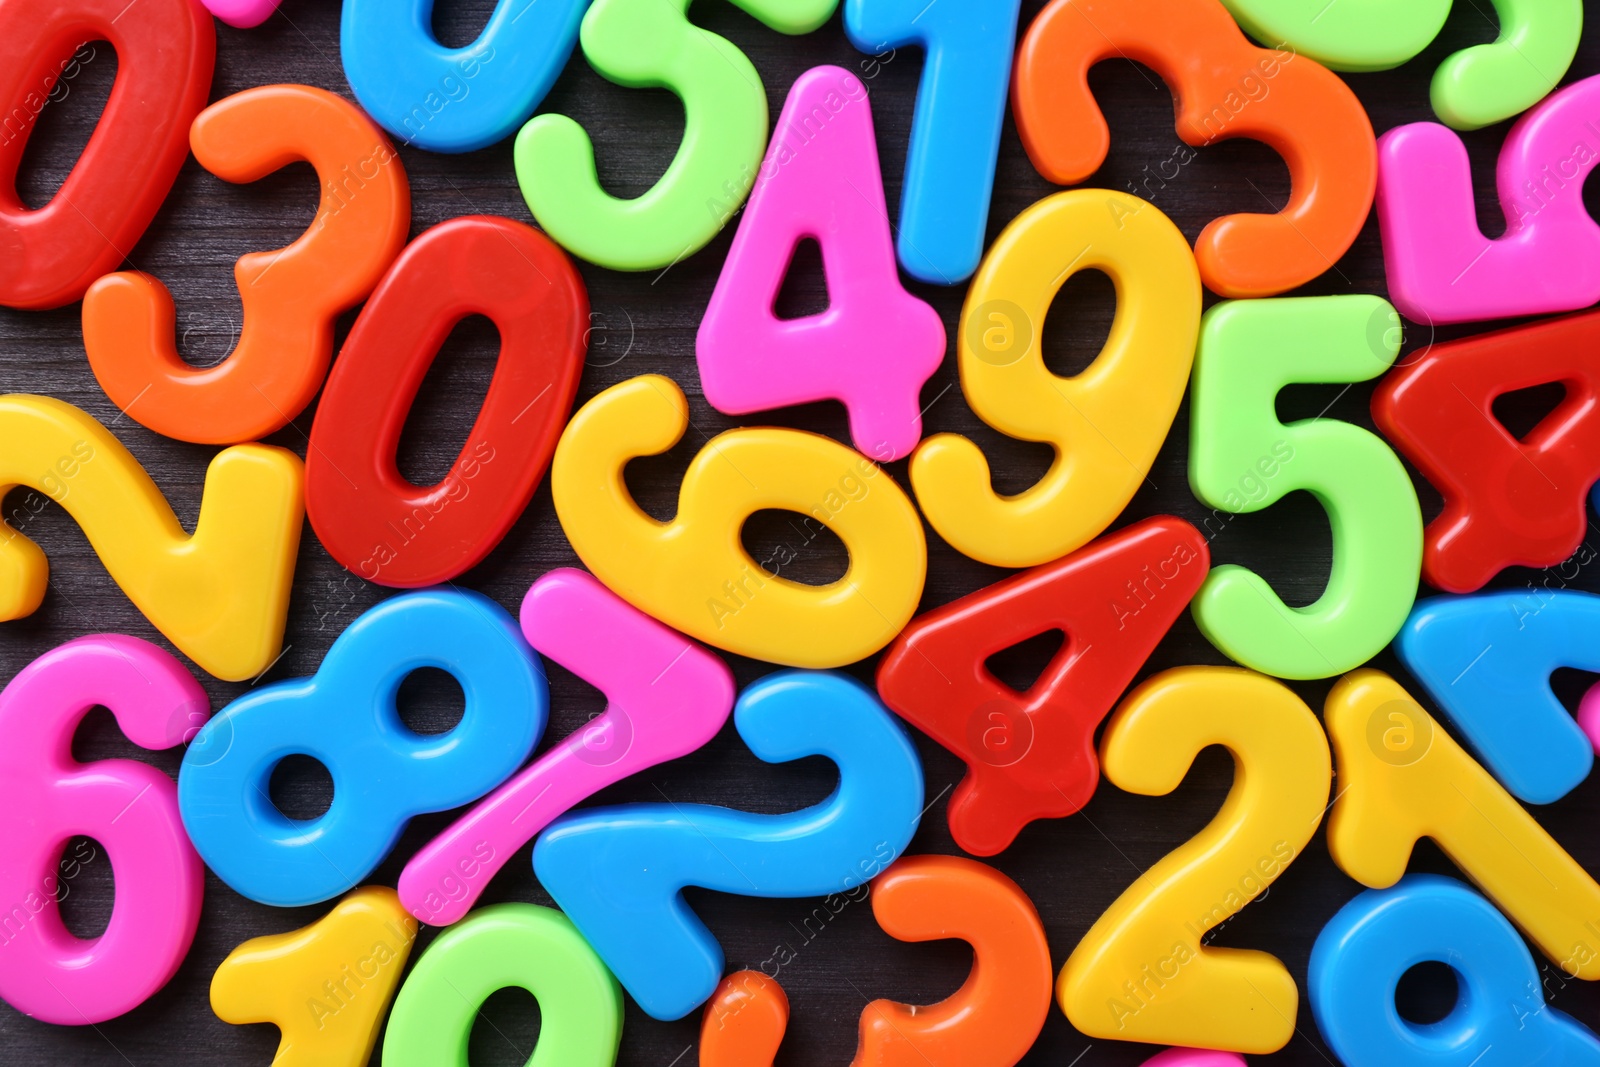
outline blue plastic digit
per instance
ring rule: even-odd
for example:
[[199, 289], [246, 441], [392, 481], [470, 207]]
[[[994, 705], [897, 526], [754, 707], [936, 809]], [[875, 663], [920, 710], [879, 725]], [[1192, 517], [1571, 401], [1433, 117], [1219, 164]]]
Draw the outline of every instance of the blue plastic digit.
[[344, 0], [341, 28], [341, 54], [347, 80], [361, 106], [383, 127], [403, 142], [438, 153], [460, 153], [481, 149], [509, 137], [534, 113], [563, 69], [573, 49], [589, 0], [500, 0], [477, 41], [460, 49], [440, 45], [431, 30], [434, 0]]
[[[396, 596], [363, 613], [333, 644], [315, 676], [270, 685], [235, 700], [205, 726], [190, 746], [180, 770], [178, 793], [183, 823], [202, 858], [231, 888], [254, 901], [282, 907], [303, 906], [331, 899], [359, 884], [389, 854], [411, 817], [465, 805], [490, 791], [520, 767], [543, 732], [549, 707], [543, 667], [506, 610], [477, 593], [432, 589]], [[466, 696], [462, 720], [448, 732], [423, 737], [401, 721], [395, 700], [404, 677], [422, 666], [440, 668], [454, 676]], [[293, 820], [280, 813], [268, 796], [269, 777], [284, 757], [305, 754], [323, 763], [333, 780], [334, 796], [327, 813], [310, 820]]]
[[1548, 681], [1560, 666], [1600, 672], [1600, 596], [1570, 590], [1539, 590], [1438, 597], [1418, 603], [1397, 638], [1396, 649], [1402, 661], [1465, 738], [1488, 769], [1519, 799], [1532, 804], [1548, 804], [1567, 794], [1589, 775], [1596, 754], [1590, 741], [1555, 696]]
[[920, 281], [955, 286], [973, 275], [982, 257], [1015, 48], [1020, 0], [845, 0], [844, 30], [857, 49], [877, 56], [893, 48], [917, 46], [926, 52], [906, 164], [898, 230], [898, 257], [905, 270]]
[[[1436, 875], [1408, 875], [1390, 889], [1365, 891], [1343, 907], [1323, 929], [1315, 942], [1309, 969], [1309, 994], [1318, 1029], [1340, 1060], [1348, 1067], [1591, 1067], [1600, 1063], [1600, 1039], [1573, 1019], [1546, 1004], [1534, 960], [1514, 927], [1492, 904], [1460, 881]], [[1455, 969], [1459, 992], [1453, 1012], [1436, 1023], [1418, 1025], [1401, 1018], [1394, 993], [1404, 972], [1423, 960], [1445, 962]]]
[[869, 689], [845, 675], [787, 670], [762, 679], [742, 693], [734, 712], [737, 732], [758, 757], [773, 764], [821, 754], [838, 764], [841, 781], [832, 796], [816, 806], [784, 815], [759, 815], [707, 805], [674, 803], [629, 805], [575, 813], [555, 822], [536, 845], [532, 859], [539, 880], [647, 1014], [662, 1021], [682, 1018], [712, 995], [723, 973], [724, 955], [718, 942], [685, 902], [681, 890], [691, 885], [734, 894], [763, 897], [821, 896], [847, 891], [879, 874], [905, 850], [918, 825], [923, 804], [923, 772], [910, 738]]

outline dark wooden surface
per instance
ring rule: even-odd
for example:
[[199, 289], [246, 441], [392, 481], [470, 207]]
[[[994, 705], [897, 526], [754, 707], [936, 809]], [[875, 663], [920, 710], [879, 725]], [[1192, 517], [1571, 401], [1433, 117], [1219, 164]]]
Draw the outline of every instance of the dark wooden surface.
[[[963, 982], [971, 954], [961, 943], [900, 944], [879, 930], [865, 904], [852, 905], [811, 938], [801, 928], [813, 901], [758, 900], [691, 891], [691, 900], [724, 944], [730, 966], [756, 966], [784, 943], [797, 957], [781, 974], [794, 1010], [780, 1065], [846, 1064], [853, 1053], [860, 1008], [876, 996], [930, 1004]], [[305, 925], [327, 909], [279, 910], [250, 903], [209, 876], [203, 923], [187, 961], [172, 983], [134, 1013], [93, 1029], [42, 1025], [0, 1005], [0, 1063], [237, 1067], [270, 1062], [278, 1035], [271, 1026], [231, 1027], [212, 1016], [206, 994], [213, 969], [243, 939]], [[1032, 825], [997, 861], [1038, 903], [1058, 968], [1096, 917], [1147, 867], [1213, 817], [1231, 782], [1231, 762], [1212, 749], [1171, 797], [1137, 798], [1105, 784], [1081, 815]], [[157, 274], [174, 291], [185, 358], [210, 364], [228, 353], [241, 321], [230, 265], [243, 252], [287, 245], [313, 217], [318, 187], [305, 164], [242, 188], [218, 181], [191, 160], [130, 265]], [[733, 230], [664, 274], [624, 275], [581, 264], [596, 317], [579, 403], [633, 374], [668, 373], [690, 393], [694, 431], [668, 456], [634, 463], [628, 477], [646, 508], [669, 516], [681, 472], [703, 437], [735, 425], [700, 398], [693, 340]], [[0, 390], [54, 395], [83, 407], [113, 428], [149, 470], [186, 523], [193, 524], [210, 449], [167, 440], [123, 418], [99, 390], [85, 360], [76, 305], [46, 314], [0, 310]], [[857, 69], [871, 91], [890, 204], [896, 205], [921, 57], [911, 50], [870, 60], [851, 49], [837, 19], [810, 37], [785, 39], [721, 0], [705, 0], [692, 17], [744, 48], [762, 74], [774, 118], [794, 78], [821, 62]], [[34, 617], [0, 626], [0, 673], [6, 678], [52, 646], [88, 632], [117, 631], [162, 640], [111, 582], [70, 517], [48, 502], [24, 527], [51, 558], [51, 590]], [[625, 91], [604, 81], [576, 54], [544, 108], [575, 116], [596, 137], [602, 179], [619, 196], [642, 193], [666, 167], [682, 133], [682, 108], [666, 91]], [[661, 797], [777, 813], [817, 801], [832, 789], [833, 768], [821, 759], [768, 768], [745, 749], [730, 726], [706, 749], [607, 791], [597, 803]], [[349, 95], [338, 57], [338, 6], [325, 0], [286, 0], [283, 11], [254, 32], [220, 26], [214, 100], [259, 84], [300, 81]], [[498, 341], [492, 325], [470, 320], [459, 327], [435, 366], [402, 445], [401, 468], [419, 484], [438, 480], [462, 443], [491, 374]], [[1331, 864], [1321, 834], [1272, 889], [1214, 935], [1216, 944], [1265, 949], [1281, 957], [1302, 984], [1316, 932], [1359, 887]], [[1216, 561], [1249, 563], [1296, 605], [1316, 599], [1327, 577], [1331, 534], [1310, 495], [1299, 493], [1262, 513], [1212, 525]], [[1152, 196], [1191, 239], [1217, 214], [1282, 206], [1288, 173], [1273, 151], [1253, 142], [1229, 142], [1202, 151]], [[1099, 65], [1091, 79], [1113, 127], [1112, 157], [1091, 184], [1121, 189], [1176, 153], [1169, 93], [1153, 72], [1119, 60]], [[295, 581], [284, 655], [261, 681], [311, 674], [342, 627], [390, 593], [346, 575], [306, 530]], [[496, 213], [527, 221], [506, 143], [462, 157], [401, 150], [414, 194], [413, 233], [465, 213]], [[44, 203], [75, 160], [114, 78], [115, 56], [99, 43], [41, 117], [19, 185], [28, 203]], [[1426, 117], [1429, 75], [1446, 54], [1495, 35], [1488, 3], [1463, 0], [1435, 45], [1400, 71], [1349, 77], [1380, 131]], [[550, 568], [578, 563], [562, 536], [546, 485], [503, 544], [462, 581], [514, 611], [529, 583]], [[923, 393], [928, 431], [962, 431], [983, 444], [1004, 492], [1025, 488], [1048, 466], [1049, 449], [1008, 440], [983, 426], [962, 402], [952, 353]], [[1089, 272], [1068, 282], [1044, 331], [1050, 365], [1069, 374], [1092, 360], [1109, 325], [1114, 295], [1106, 278]], [[472, 1035], [475, 1065], [523, 1064], [537, 1039], [537, 1010], [522, 992], [496, 994]], [[1200, 522], [1208, 513], [1187, 490], [1185, 409], [1142, 490], [1118, 525], [1162, 511]], [[686, 1067], [694, 1062], [697, 1022], [655, 1023], [630, 1004], [619, 1060], [624, 1067]], [[1027, 1065], [1094, 1067], [1141, 1063], [1155, 1048], [1085, 1039], [1054, 1009]], [[1588, 869], [1600, 871], [1600, 777], [1536, 816]], [[921, 736], [930, 805], [911, 852], [953, 852], [944, 810], [962, 764]], [[989, 235], [1052, 189], [1032, 170], [1008, 122]], [[1304, 290], [1308, 294], [1385, 292], [1375, 217], [1340, 264]], [[757, 555], [785, 540], [799, 552], [805, 580], [827, 581], [844, 569], [838, 542], [805, 543], [780, 516], [759, 516], [746, 534]], [[926, 609], [994, 582], [1003, 573], [961, 557], [931, 533]], [[110, 865], [96, 848], [62, 905], [73, 928], [86, 936], [104, 926], [113, 896]], [[1288, 389], [1278, 404], [1284, 418], [1325, 414], [1369, 426], [1370, 387]], [[447, 678], [421, 672], [405, 690], [409, 722], [439, 730], [460, 713], [460, 693]], [[601, 697], [553, 665], [549, 745], [602, 708]], [[134, 756], [176, 773], [180, 753], [147, 754], [125, 741], [102, 710], [79, 731], [79, 757]], [[1491, 176], [1507, 123], [1468, 136], [1485, 232], [1500, 233]], [[1225, 662], [1184, 615], [1145, 669]], [[316, 766], [290, 766], [273, 789], [290, 813], [314, 814], [330, 793]], [[446, 0], [435, 17], [444, 40], [461, 45], [477, 35], [493, 0]], [[826, 403], [741, 421], [777, 423], [848, 438], [842, 407]], [[484, 899], [548, 902], [522, 849]], [[1329, 1064], [1303, 995], [1297, 1035], [1282, 1053], [1256, 1062]], [[1568, 582], [1555, 572], [1508, 571], [1494, 585], [1600, 589], [1600, 567], [1587, 566]], [[374, 879], [392, 885], [404, 861], [451, 817], [418, 819]], [[1600, 1026], [1600, 990], [1551, 981], [1554, 1006]], [[784, 301], [791, 312], [823, 307], [827, 298], [814, 259], [799, 270]], [[1001, 674], [1024, 686], [1051, 651], [1036, 644], [1002, 656]], [[1520, 433], [1554, 401], [1537, 395], [1510, 398], [1503, 414]], [[953, 338], [963, 290], [911, 286], [939, 310]], [[1600, 73], [1600, 48], [1592, 28], [1567, 81]], [[1414, 991], [1418, 1005], [1449, 1003], [1449, 982], [1433, 978]], [[310, 410], [272, 441], [304, 453]], [[1412, 869], [1451, 872], [1449, 861], [1424, 842]], [[1562, 671], [1556, 686], [1571, 705], [1589, 679]], [[1488, 326], [1409, 335], [1406, 350]], [[216, 708], [247, 689], [205, 679]], [[741, 686], [768, 672], [768, 664], [733, 661]], [[19, 489], [5, 503], [39, 510], [42, 497]], [[1319, 710], [1328, 682], [1295, 686]], [[1419, 484], [1426, 516], [1437, 513], [1438, 495]], [[870, 680], [874, 660], [852, 669]], [[1028, 20], [1043, 0], [1024, 0]], [[1388, 653], [1376, 665], [1399, 670]]]

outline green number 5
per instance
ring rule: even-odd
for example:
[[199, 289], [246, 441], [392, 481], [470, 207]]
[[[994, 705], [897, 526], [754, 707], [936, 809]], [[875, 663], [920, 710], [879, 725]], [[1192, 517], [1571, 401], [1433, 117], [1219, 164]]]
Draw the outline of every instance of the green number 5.
[[1405, 621], [1415, 599], [1422, 552], [1422, 520], [1413, 485], [1395, 453], [1373, 433], [1337, 420], [1320, 417], [1284, 425], [1275, 415], [1275, 397], [1292, 383], [1354, 383], [1370, 380], [1391, 367], [1400, 341], [1394, 309], [1380, 297], [1354, 295], [1225, 302], [1204, 317], [1193, 379], [1189, 481], [1196, 496], [1210, 506], [1241, 514], [1263, 509], [1295, 490], [1309, 490], [1327, 512], [1333, 535], [1332, 566], [1326, 590], [1316, 602], [1303, 608], [1288, 608], [1259, 575], [1235, 564], [1214, 567], [1191, 607], [1200, 629], [1222, 652], [1243, 665], [1281, 678], [1308, 679], [1338, 675], [1360, 665], [1387, 645]]

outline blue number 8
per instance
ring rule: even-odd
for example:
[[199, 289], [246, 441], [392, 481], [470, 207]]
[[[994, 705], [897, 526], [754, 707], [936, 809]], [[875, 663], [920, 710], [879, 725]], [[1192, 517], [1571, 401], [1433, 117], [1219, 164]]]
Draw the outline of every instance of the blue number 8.
[[[394, 597], [363, 614], [334, 642], [316, 675], [273, 685], [239, 698], [210, 721], [191, 744], [180, 770], [178, 793], [183, 822], [202, 859], [233, 889], [256, 902], [285, 907], [310, 905], [336, 897], [363, 881], [393, 848], [410, 817], [467, 804], [495, 788], [524, 762], [546, 727], [549, 694], [541, 663], [506, 610], [478, 593], [427, 590]], [[456, 677], [466, 697], [460, 724], [440, 735], [420, 736], [402, 724], [395, 702], [400, 684], [409, 673], [423, 667], [439, 667]], [[305, 754], [325, 764], [334, 782], [334, 797], [327, 813], [310, 820], [290, 820], [274, 806], [267, 793], [270, 775], [284, 757]]]

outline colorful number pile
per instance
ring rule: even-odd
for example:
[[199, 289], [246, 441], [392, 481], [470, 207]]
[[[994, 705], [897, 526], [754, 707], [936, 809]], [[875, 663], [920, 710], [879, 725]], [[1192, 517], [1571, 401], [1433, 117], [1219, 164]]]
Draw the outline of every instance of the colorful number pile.
[[[926, 51], [900, 206], [886, 203], [870, 93], [853, 71], [820, 65], [795, 80], [774, 127], [759, 73], [738, 47], [688, 21], [688, 0], [502, 0], [475, 44], [446, 49], [428, 31], [432, 0], [343, 0], [340, 48], [351, 98], [305, 85], [261, 85], [210, 103], [218, 19], [249, 28], [273, 14], [267, 0], [0, 0], [0, 93], [25, 123], [0, 149], [11, 187], [38, 107], [80, 41], [110, 41], [121, 73], [84, 157], [42, 210], [0, 197], [0, 305], [40, 311], [82, 301], [82, 340], [95, 380], [130, 421], [215, 452], [192, 535], [111, 428], [50, 396], [0, 396], [2, 483], [35, 488], [69, 511], [125, 595], [178, 651], [219, 680], [255, 679], [281, 656], [303, 519], [339, 565], [394, 594], [344, 628], [313, 676], [256, 687], [218, 711], [176, 655], [131, 635], [83, 635], [34, 660], [0, 694], [0, 900], [0, 998], [31, 1017], [65, 1026], [103, 1023], [142, 1004], [172, 979], [197, 935], [206, 868], [246, 899], [282, 908], [334, 903], [312, 927], [240, 944], [214, 973], [210, 1003], [223, 1020], [281, 1027], [280, 1064], [363, 1065], [379, 1041], [390, 1066], [461, 1065], [478, 1006], [509, 985], [533, 992], [543, 1013], [537, 1062], [610, 1067], [621, 1039], [624, 991], [659, 1021], [704, 1011], [701, 1067], [770, 1066], [790, 1021], [786, 993], [770, 973], [738, 971], [681, 892], [863, 900], [892, 938], [970, 942], [971, 979], [939, 1005], [868, 1004], [857, 1064], [1012, 1067], [1033, 1047], [1054, 1002], [1089, 1039], [1173, 1046], [1150, 1065], [1222, 1067], [1283, 1048], [1302, 1025], [1293, 975], [1270, 953], [1210, 946], [1207, 935], [1268, 889], [1322, 829], [1337, 867], [1365, 887], [1316, 938], [1307, 992], [1316, 1030], [1348, 1067], [1600, 1064], [1600, 1038], [1545, 1002], [1531, 946], [1572, 979], [1600, 980], [1600, 885], [1527, 814], [1582, 783], [1600, 746], [1600, 686], [1569, 716], [1549, 685], [1560, 667], [1600, 671], [1600, 595], [1478, 592], [1507, 566], [1557, 566], [1579, 550], [1599, 469], [1600, 311], [1439, 343], [1400, 367], [1400, 318], [1431, 325], [1579, 311], [1600, 300], [1600, 226], [1586, 214], [1581, 187], [1600, 155], [1600, 75], [1561, 87], [1582, 29], [1580, 0], [1498, 1], [1501, 38], [1446, 58], [1432, 82], [1433, 122], [1376, 135], [1341, 71], [1385, 70], [1411, 60], [1439, 34], [1449, 0], [1053, 0], [1025, 25], [1019, 0], [843, 0], [843, 27], [857, 49]], [[1078, 813], [1105, 777], [1132, 794], [1169, 795], [1209, 745], [1232, 753], [1235, 783], [1215, 820], [1131, 884], [1075, 946], [1049, 945], [1036, 907], [1012, 879], [971, 857], [904, 855], [928, 806], [920, 757], [902, 719], [967, 763], [947, 810], [953, 841], [980, 858], [1003, 853], [1030, 822]], [[794, 429], [748, 425], [706, 441], [686, 470], [673, 519], [656, 520], [630, 495], [623, 468], [678, 445], [689, 425], [685, 392], [664, 375], [633, 376], [574, 408], [589, 340], [590, 298], [569, 255], [615, 271], [659, 271], [695, 254], [729, 225], [737, 231], [697, 333], [704, 398], [727, 416], [832, 400], [848, 411], [850, 444]], [[1291, 185], [1281, 212], [1216, 217], [1192, 247], [1160, 207], [1129, 192], [1073, 187], [1031, 205], [983, 247], [1007, 107], [1031, 163], [1052, 184], [1080, 186], [1112, 147], [1087, 71], [1120, 55], [1166, 79], [1186, 145], [1253, 137], [1284, 157]], [[172, 294], [151, 274], [117, 270], [163, 206], [189, 151], [216, 178], [244, 184], [308, 160], [324, 191], [313, 223], [289, 248], [238, 261], [243, 326], [228, 357], [202, 369], [179, 356]], [[1333, 537], [1332, 575], [1315, 603], [1292, 608], [1251, 568], [1212, 564], [1208, 537], [1175, 516], [1146, 517], [1107, 534], [1144, 482], [1188, 395], [1192, 493], [1220, 513], [1252, 513], [1304, 489], [1325, 509]], [[815, 806], [777, 816], [674, 802], [574, 809], [607, 786], [706, 746], [731, 717], [742, 743], [768, 764], [821, 755], [838, 767], [838, 789]], [[578, 44], [595, 71], [626, 88], [670, 88], [686, 112], [683, 145], [654, 188], [626, 201], [601, 188], [588, 133], [568, 116], [536, 113]], [[500, 359], [464, 448], [438, 485], [412, 485], [395, 461], [408, 414], [451, 328], [476, 313], [499, 328]], [[410, 234], [412, 193], [395, 145], [456, 154], [514, 139], [514, 180], [537, 224], [475, 214]], [[996, 433], [1055, 451], [1037, 484], [1005, 496], [973, 440], [923, 431], [922, 392], [950, 345], [939, 315], [901, 282], [968, 287], [955, 345], [965, 403]], [[519, 612], [452, 584], [507, 536], [547, 473], [560, 526], [582, 563], [533, 580]], [[1088, 269], [1111, 276], [1119, 307], [1102, 352], [1072, 379], [1046, 368], [1041, 326], [1065, 280]], [[746, 519], [773, 508], [802, 514], [843, 541], [849, 571], [825, 586], [786, 579], [740, 542]], [[53, 873], [74, 834], [105, 842], [116, 869], [116, 906], [103, 937], [80, 941], [61, 922]], [[1348, 252], [1376, 204], [1391, 295], [1289, 296]], [[1375, 434], [1334, 418], [1281, 422], [1275, 400], [1286, 386], [1376, 381]], [[177, 783], [142, 762], [73, 760], [73, 730], [101, 704], [137, 746], [186, 749]], [[1519, 116], [1498, 159], [1504, 236], [1481, 234], [1461, 131]], [[466, 695], [459, 725], [423, 736], [401, 722], [399, 683], [420, 667], [446, 668]], [[963, 556], [1020, 573], [919, 615], [931, 558], [924, 524]], [[0, 546], [0, 619], [27, 617], [46, 596], [46, 555], [15, 528]], [[550, 717], [545, 659], [604, 692], [606, 711], [532, 760]], [[273, 769], [297, 754], [327, 767], [336, 791], [325, 815], [291, 820], [268, 797]], [[1395, 1009], [1400, 977], [1423, 960], [1449, 963], [1462, 991], [1444, 1021], [1419, 1026]], [[773, 310], [796, 247], [821, 245], [831, 306], [795, 320]], [[1132, 683], [1185, 609], [1233, 667], [1181, 666]], [[989, 657], [1053, 629], [1067, 641], [1026, 693], [998, 680]], [[476, 904], [497, 872], [530, 841], [536, 878], [559, 906]], [[808, 35], [832, 20], [840, 0], [735, 0], [773, 31]], [[405, 866], [395, 889], [367, 883], [416, 816], [465, 809]], [[1521, 439], [1494, 417], [1497, 397], [1557, 381], [1567, 398]], [[1430, 838], [1472, 883], [1406, 871], [1419, 839]], [[1368, 662], [1391, 645], [1444, 720]], [[263, 444], [318, 400], [305, 457]], [[741, 692], [718, 650], [781, 666]], [[1337, 679], [1319, 716], [1283, 680]], [[1444, 497], [1428, 525], [1403, 457]], [[875, 691], [837, 670], [881, 654]], [[420, 923], [446, 928], [406, 970]], [[336, 358], [334, 320], [361, 308]], [[881, 468], [908, 459], [909, 487]], [[1419, 579], [1446, 594], [1414, 604]]]

